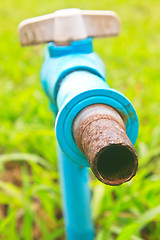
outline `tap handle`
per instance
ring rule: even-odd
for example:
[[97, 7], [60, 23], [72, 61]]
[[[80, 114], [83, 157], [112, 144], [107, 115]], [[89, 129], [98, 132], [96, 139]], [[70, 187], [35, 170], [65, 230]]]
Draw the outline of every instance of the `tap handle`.
[[111, 11], [91, 10], [69, 9], [63, 9], [50, 14], [32, 18], [22, 21], [19, 25], [19, 35], [20, 41], [22, 46], [33, 45], [45, 43], [53, 41], [56, 45], [69, 45], [73, 41], [85, 39], [89, 37], [98, 37], [96, 38], [105, 37], [109, 37], [118, 35], [120, 31], [119, 19], [115, 13]]

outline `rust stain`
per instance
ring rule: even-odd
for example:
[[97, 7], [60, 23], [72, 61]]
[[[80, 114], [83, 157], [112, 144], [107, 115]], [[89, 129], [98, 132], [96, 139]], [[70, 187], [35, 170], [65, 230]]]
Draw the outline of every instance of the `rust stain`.
[[119, 185], [130, 180], [136, 173], [138, 165], [138, 161], [136, 152], [126, 133], [124, 122], [116, 110], [106, 105], [101, 104], [97, 104], [88, 107], [83, 110], [79, 115], [80, 118], [75, 119], [75, 124], [73, 125], [74, 131], [74, 135], [76, 143], [80, 150], [85, 154], [93, 172], [96, 177], [102, 182], [109, 185]]

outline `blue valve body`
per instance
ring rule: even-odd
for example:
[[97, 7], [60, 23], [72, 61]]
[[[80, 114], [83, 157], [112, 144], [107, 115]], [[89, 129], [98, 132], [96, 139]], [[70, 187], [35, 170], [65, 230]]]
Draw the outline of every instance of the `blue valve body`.
[[109, 87], [105, 80], [106, 76], [105, 69], [103, 63], [97, 54], [93, 52], [92, 41], [92, 37], [84, 40], [72, 42], [71, 46], [56, 46], [52, 43], [49, 44], [47, 49], [44, 63], [41, 72], [41, 79], [43, 87], [50, 100], [52, 110], [57, 113], [56, 122], [56, 133], [58, 142], [63, 152], [73, 161], [81, 166], [89, 166], [88, 162], [86, 158], [76, 145], [72, 133], [72, 123], [77, 114], [85, 107], [94, 104], [106, 104], [116, 109], [122, 117], [126, 126], [126, 132], [133, 145], [137, 139], [139, 123], [136, 112], [130, 101], [121, 93]]

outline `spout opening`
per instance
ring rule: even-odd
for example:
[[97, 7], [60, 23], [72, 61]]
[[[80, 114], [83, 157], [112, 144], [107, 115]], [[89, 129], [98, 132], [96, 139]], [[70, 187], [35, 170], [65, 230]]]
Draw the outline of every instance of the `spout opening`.
[[97, 156], [97, 169], [99, 173], [103, 179], [104, 184], [105, 182], [110, 185], [119, 185], [127, 181], [128, 181], [135, 175], [137, 168], [138, 163], [136, 154], [135, 153], [132, 149], [125, 145], [115, 144], [108, 146], [100, 151]]

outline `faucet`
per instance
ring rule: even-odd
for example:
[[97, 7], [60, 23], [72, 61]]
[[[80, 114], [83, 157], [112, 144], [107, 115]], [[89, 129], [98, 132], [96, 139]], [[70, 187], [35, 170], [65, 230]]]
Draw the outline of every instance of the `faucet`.
[[114, 89], [110, 88], [106, 81], [106, 73], [104, 65], [101, 59], [93, 50], [93, 38], [118, 36], [120, 30], [120, 26], [118, 17], [114, 12], [110, 11], [82, 10], [78, 9], [63, 9], [50, 14], [22, 21], [19, 26], [19, 34], [21, 45], [23, 46], [47, 43], [45, 54], [45, 59], [41, 71], [41, 80], [42, 86], [49, 100], [51, 109], [56, 120], [55, 127], [57, 142], [57, 150], [63, 200], [63, 209], [65, 221], [67, 240], [93, 240], [95, 236], [90, 204], [91, 197], [89, 185], [89, 166], [97, 179], [106, 185], [117, 186], [130, 180], [135, 176], [138, 166], [138, 159], [134, 145], [137, 139], [139, 126], [137, 114], [131, 102], [121, 93]]

